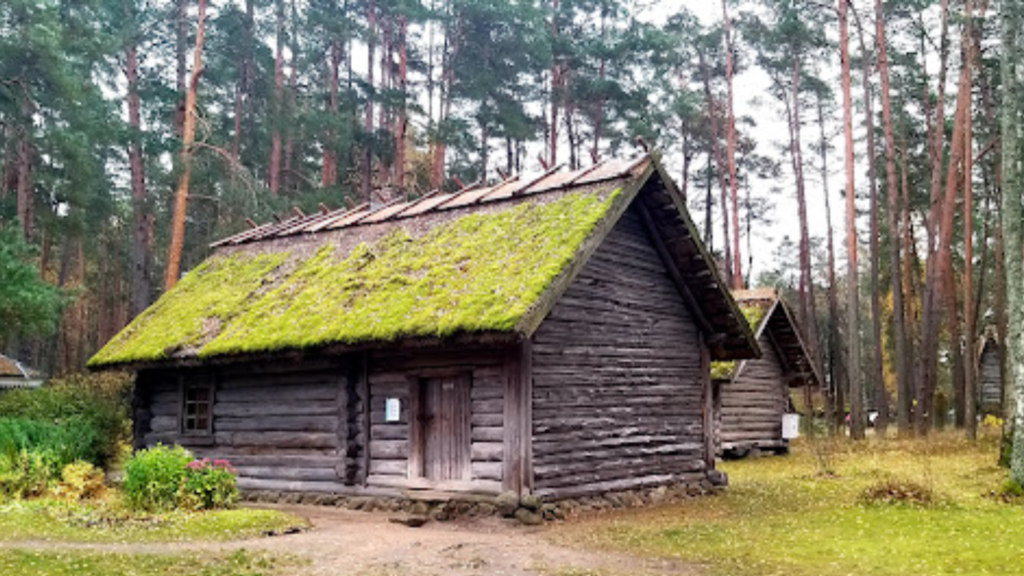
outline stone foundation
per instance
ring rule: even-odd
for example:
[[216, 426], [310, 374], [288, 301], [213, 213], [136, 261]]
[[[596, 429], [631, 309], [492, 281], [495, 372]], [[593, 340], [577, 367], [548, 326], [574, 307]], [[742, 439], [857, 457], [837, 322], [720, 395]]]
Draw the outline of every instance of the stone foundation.
[[649, 488], [621, 491], [570, 499], [547, 501], [535, 495], [527, 495], [521, 498], [511, 493], [503, 493], [488, 501], [454, 499], [439, 501], [412, 499], [269, 491], [243, 491], [242, 500], [247, 502], [331, 506], [367, 512], [397, 513], [439, 521], [494, 516], [512, 519], [526, 525], [537, 525], [547, 521], [562, 520], [584, 514], [618, 509], [665, 504], [720, 492], [728, 482], [726, 474], [714, 471], [705, 479], [698, 482], [680, 483]]

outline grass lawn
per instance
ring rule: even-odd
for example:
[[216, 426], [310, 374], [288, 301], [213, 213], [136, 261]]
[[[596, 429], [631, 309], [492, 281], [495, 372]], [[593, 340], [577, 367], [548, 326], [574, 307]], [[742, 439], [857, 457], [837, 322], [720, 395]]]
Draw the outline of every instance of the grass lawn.
[[188, 555], [126, 554], [79, 552], [42, 552], [19, 550], [0, 550], [0, 573], [9, 576], [220, 576], [273, 576], [288, 568], [298, 564], [295, 560], [270, 557], [241, 550], [227, 555]]
[[[730, 486], [725, 494], [657, 508], [626, 511], [566, 524], [554, 537], [574, 543], [623, 550], [644, 555], [666, 556], [706, 564], [710, 574], [725, 576], [844, 576], [853, 574], [875, 576], [985, 575], [1024, 575], [1024, 504], [1007, 504], [991, 496], [1006, 478], [1006, 471], [996, 467], [997, 443], [993, 438], [970, 444], [951, 435], [935, 435], [927, 440], [870, 442], [855, 446], [847, 442], [799, 441], [789, 456], [722, 463], [721, 468], [730, 474]], [[929, 505], [865, 503], [863, 493], [888, 481], [917, 483], [933, 493], [936, 501]], [[827, 467], [835, 471], [834, 477], [821, 473]]]
[[71, 505], [48, 500], [10, 502], [0, 505], [0, 541], [9, 542], [36, 540], [101, 543], [106, 542], [128, 543], [137, 542], [232, 540], [257, 537], [268, 531], [281, 531], [294, 527], [305, 528], [309, 523], [303, 519], [280, 511], [243, 508], [196, 513], [182, 512], [149, 515], [131, 514], [124, 511], [115, 503], [81, 504]]

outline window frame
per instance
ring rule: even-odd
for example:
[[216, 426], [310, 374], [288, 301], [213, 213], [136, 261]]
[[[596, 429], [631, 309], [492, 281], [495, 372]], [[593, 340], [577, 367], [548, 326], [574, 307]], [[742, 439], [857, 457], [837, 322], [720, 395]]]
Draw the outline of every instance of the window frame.
[[[179, 388], [180, 396], [178, 425], [180, 434], [187, 437], [208, 437], [213, 435], [213, 412], [216, 390], [216, 384], [213, 373], [203, 372], [189, 372], [179, 375]], [[206, 405], [205, 426], [201, 428], [188, 426], [190, 420], [194, 420], [197, 425], [201, 419], [200, 407]], [[197, 399], [189, 400], [189, 391], [206, 389], [206, 400]], [[196, 406], [196, 413], [191, 416], [188, 408], [192, 405]]]

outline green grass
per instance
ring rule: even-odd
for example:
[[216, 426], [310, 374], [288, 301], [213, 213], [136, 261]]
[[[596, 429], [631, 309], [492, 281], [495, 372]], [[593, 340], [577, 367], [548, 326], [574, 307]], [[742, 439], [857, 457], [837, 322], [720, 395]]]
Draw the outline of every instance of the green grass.
[[7, 576], [123, 576], [135, 575], [158, 576], [273, 576], [298, 563], [292, 559], [250, 553], [242, 550], [226, 555], [205, 553], [192, 555], [142, 554], [122, 554], [83, 552], [41, 552], [22, 550], [0, 550], [0, 574]]
[[[672, 557], [708, 565], [709, 574], [727, 576], [836, 576], [854, 574], [878, 576], [983, 575], [1024, 575], [1024, 508], [991, 497], [1005, 479], [1005, 471], [995, 466], [998, 443], [990, 439], [971, 444], [948, 435], [919, 441], [870, 442], [860, 445], [798, 442], [791, 456], [727, 463], [721, 467], [729, 473], [731, 486], [724, 495], [691, 500], [677, 505], [618, 513], [570, 524], [556, 538], [648, 555]], [[892, 481], [913, 482], [932, 490], [936, 501], [932, 506], [865, 504], [862, 496], [868, 488]]]
[[291, 527], [308, 527], [307, 520], [280, 511], [244, 508], [191, 513], [187, 512], [175, 512], [149, 515], [129, 514], [115, 504], [71, 505], [53, 501], [38, 500], [11, 502], [0, 506], [0, 542], [20, 542], [38, 540], [72, 542], [104, 543], [108, 542], [137, 543], [187, 541], [234, 540], [257, 537], [268, 531], [281, 531]]

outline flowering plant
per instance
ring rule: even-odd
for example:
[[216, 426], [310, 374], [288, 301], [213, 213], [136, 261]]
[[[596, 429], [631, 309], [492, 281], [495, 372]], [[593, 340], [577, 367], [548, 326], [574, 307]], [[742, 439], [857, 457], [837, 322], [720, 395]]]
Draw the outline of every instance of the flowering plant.
[[237, 470], [226, 460], [218, 459], [212, 461], [206, 457], [201, 460], [193, 460], [186, 465], [185, 477], [179, 492], [179, 499], [182, 506], [196, 510], [222, 508], [229, 507], [238, 501], [239, 496], [237, 486]]

